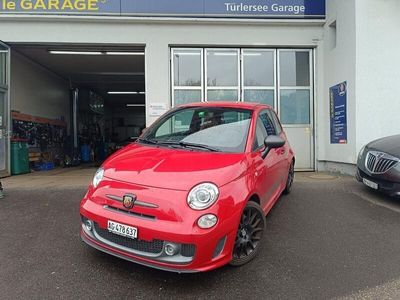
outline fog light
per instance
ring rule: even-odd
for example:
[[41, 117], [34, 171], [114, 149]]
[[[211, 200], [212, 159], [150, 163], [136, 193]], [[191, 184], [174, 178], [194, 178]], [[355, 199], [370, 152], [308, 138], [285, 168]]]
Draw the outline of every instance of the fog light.
[[218, 220], [216, 216], [211, 214], [207, 214], [205, 215], [204, 215], [199, 219], [197, 223], [199, 227], [203, 229], [207, 229], [211, 228], [216, 225], [217, 221]]
[[93, 227], [93, 222], [89, 220], [86, 220], [85, 222], [85, 226], [88, 231], [92, 231]]
[[171, 243], [167, 243], [164, 248], [165, 253], [169, 256], [173, 256], [178, 253], [179, 248], [178, 245]]

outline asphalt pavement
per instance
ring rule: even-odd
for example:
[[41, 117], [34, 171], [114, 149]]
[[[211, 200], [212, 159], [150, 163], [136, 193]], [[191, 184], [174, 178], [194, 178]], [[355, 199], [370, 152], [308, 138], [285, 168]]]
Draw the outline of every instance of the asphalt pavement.
[[80, 223], [79, 202], [85, 192], [92, 170], [77, 181], [75, 173], [49, 176], [50, 184], [41, 184], [40, 179], [31, 185], [21, 183], [33, 177], [16, 177], [4, 180], [6, 197], [0, 201], [0, 299], [7, 299], [155, 299], [160, 298], [173, 299], [336, 299], [400, 299], [400, 200], [394, 200], [368, 190], [350, 177], [323, 175], [308, 173], [298, 174], [292, 194], [282, 197], [267, 218], [267, 228], [259, 256], [249, 264], [239, 268], [227, 266], [207, 273], [179, 274], [156, 270], [118, 259], [90, 248], [81, 242], [79, 235]]

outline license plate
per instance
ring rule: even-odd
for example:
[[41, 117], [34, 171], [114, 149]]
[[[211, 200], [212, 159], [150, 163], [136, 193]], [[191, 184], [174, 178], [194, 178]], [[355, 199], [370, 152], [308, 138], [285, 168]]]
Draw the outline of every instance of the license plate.
[[373, 189], [377, 190], [378, 188], [378, 184], [367, 179], [363, 178], [363, 183], [367, 186]]
[[134, 239], [138, 238], [137, 237], [137, 232], [138, 232], [137, 228], [130, 226], [129, 226], [112, 221], [109, 220], [108, 223], [108, 231], [118, 235]]

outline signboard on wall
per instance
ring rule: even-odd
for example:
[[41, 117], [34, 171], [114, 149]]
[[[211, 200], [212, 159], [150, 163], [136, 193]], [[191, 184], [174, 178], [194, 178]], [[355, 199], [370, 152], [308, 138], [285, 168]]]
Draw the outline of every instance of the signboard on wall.
[[85, 15], [94, 15], [135, 16], [158, 17], [188, 17], [211, 18], [312, 18], [325, 19], [325, 0], [167, 0], [58, 0], [0, 0], [0, 13], [29, 14]]
[[167, 105], [163, 103], [154, 103], [149, 105], [149, 116], [153, 117], [157, 117], [162, 116], [166, 111], [167, 113]]
[[347, 144], [348, 140], [347, 133], [347, 82], [343, 82], [330, 88], [330, 120], [331, 144]]

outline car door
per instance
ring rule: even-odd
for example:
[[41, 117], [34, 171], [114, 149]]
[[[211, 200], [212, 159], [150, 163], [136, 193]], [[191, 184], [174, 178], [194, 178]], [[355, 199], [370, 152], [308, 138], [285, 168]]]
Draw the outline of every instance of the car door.
[[272, 124], [265, 123], [265, 118], [270, 118], [266, 115], [266, 111], [262, 111], [257, 118], [256, 128], [253, 145], [253, 150], [252, 154], [254, 165], [254, 177], [257, 194], [261, 197], [261, 205], [265, 213], [268, 212], [279, 195], [281, 186], [281, 172], [279, 168], [278, 152], [273, 149], [264, 160], [262, 157], [263, 151], [265, 150], [264, 139], [270, 134], [274, 134], [274, 128], [268, 127]]
[[290, 146], [287, 140], [286, 135], [283, 130], [279, 120], [276, 114], [273, 110], [268, 110], [267, 113], [275, 131], [275, 135], [279, 136], [286, 141], [284, 146], [274, 150], [277, 154], [277, 158], [279, 166], [279, 176], [282, 181], [282, 188], [284, 188], [286, 184], [288, 172], [289, 172], [290, 162], [289, 158], [290, 152]]

